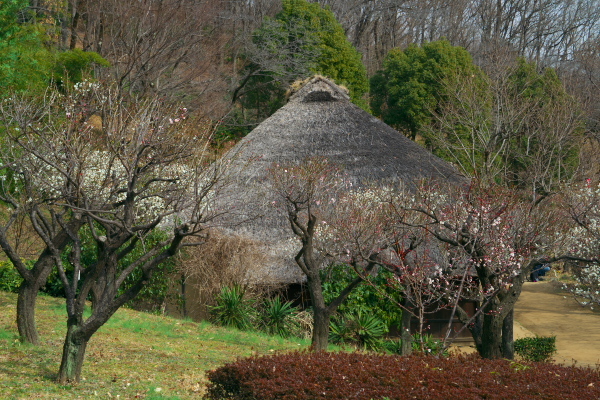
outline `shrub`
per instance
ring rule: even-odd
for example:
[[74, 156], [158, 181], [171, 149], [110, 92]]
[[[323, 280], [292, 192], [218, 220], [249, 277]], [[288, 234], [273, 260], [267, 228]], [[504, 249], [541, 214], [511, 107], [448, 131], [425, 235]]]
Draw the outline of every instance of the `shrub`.
[[399, 337], [398, 339], [392, 339], [384, 340], [383, 342], [382, 349], [388, 353], [396, 355], [401, 355], [402, 353], [402, 341]]
[[314, 316], [311, 308], [305, 310], [294, 313], [294, 322], [293, 329], [290, 336], [301, 338], [308, 339], [312, 337], [313, 329]]
[[216, 298], [216, 306], [210, 307], [210, 311], [214, 322], [220, 325], [235, 328], [242, 330], [248, 330], [253, 328], [257, 315], [254, 305], [255, 301], [246, 297], [246, 289], [239, 285], [234, 285], [231, 287], [224, 287]]
[[297, 308], [292, 306], [292, 302], [283, 302], [278, 295], [278, 297], [265, 299], [261, 315], [264, 330], [271, 335], [278, 335], [284, 337], [290, 336], [294, 330], [294, 316], [297, 312]]
[[550, 364], [519, 364], [505, 360], [485, 360], [475, 355], [444, 358], [416, 356], [405, 357], [362, 353], [315, 353], [294, 352], [271, 356], [246, 358], [209, 372], [206, 398], [211, 400], [226, 399], [237, 400], [274, 399], [314, 400], [325, 399], [353, 399], [364, 400], [388, 398], [392, 400], [409, 399], [426, 399], [435, 400], [458, 399], [464, 400], [479, 399], [575, 399], [579, 400], [600, 398], [600, 371], [587, 368], [567, 367]]
[[382, 338], [387, 332], [387, 328], [384, 322], [378, 318], [378, 316], [358, 311], [356, 312], [341, 316], [336, 320], [332, 321], [330, 329], [330, 337], [333, 343], [350, 343], [367, 350], [380, 350], [383, 344]]
[[[365, 315], [373, 315], [385, 323], [388, 328], [401, 324], [402, 311], [399, 305], [402, 293], [392, 272], [383, 269], [353, 290], [337, 310], [339, 314], [346, 315], [359, 312]], [[323, 294], [328, 305], [350, 282], [356, 278], [356, 274], [352, 267], [342, 264], [333, 264], [321, 270], [321, 278], [323, 282]]]
[[412, 349], [414, 352], [421, 353], [425, 355], [435, 355], [448, 356], [448, 351], [444, 347], [442, 341], [434, 338], [431, 334], [425, 334], [421, 335], [418, 333], [414, 333], [412, 340]]
[[[266, 287], [265, 291], [278, 289], [276, 285], [270, 285], [269, 277], [266, 275], [264, 265], [266, 257], [258, 242], [239, 235], [226, 235], [212, 231], [203, 245], [185, 247], [177, 264], [177, 269], [184, 278], [184, 286], [191, 288], [197, 301], [194, 307], [203, 315], [208, 317], [210, 313], [210, 306], [216, 305], [215, 301], [223, 288], [238, 285], [242, 285], [249, 280], [262, 282], [261, 288]], [[256, 293], [257, 287], [252, 287], [253, 294], [260, 298], [261, 293]], [[185, 294], [182, 299], [182, 306], [185, 307]]]
[[528, 361], [543, 362], [550, 361], [552, 356], [557, 352], [556, 345], [555, 346], [556, 337], [539, 337], [530, 337], [518, 339], [514, 341], [514, 350], [519, 356]]
[[10, 292], [17, 293], [20, 285], [23, 279], [12, 264], [12, 262], [4, 261], [0, 263], [0, 290]]

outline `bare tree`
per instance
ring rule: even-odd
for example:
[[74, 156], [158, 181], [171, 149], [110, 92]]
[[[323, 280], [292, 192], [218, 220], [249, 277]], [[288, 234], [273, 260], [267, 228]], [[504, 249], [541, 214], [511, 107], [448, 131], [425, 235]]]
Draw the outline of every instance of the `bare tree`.
[[[210, 200], [223, 173], [219, 164], [209, 164], [206, 158], [209, 133], [190, 130], [194, 122], [187, 120], [186, 110], [165, 107], [159, 99], [131, 99], [121, 96], [115, 87], [103, 87], [98, 83], [83, 82], [66, 96], [48, 96], [40, 110], [41, 117], [19, 126], [6, 121], [9, 145], [3, 148], [4, 167], [27, 192], [15, 187], [15, 193], [35, 196], [26, 199], [25, 203], [41, 204], [45, 207], [39, 213], [56, 226], [64, 241], [48, 238], [44, 229], [37, 230], [47, 249], [48, 257], [56, 267], [65, 291], [68, 319], [62, 360], [58, 378], [59, 382], [76, 381], [80, 379], [86, 346], [93, 334], [124, 304], [137, 295], [163, 261], [176, 254], [180, 246], [197, 244], [199, 240], [182, 243], [185, 237], [198, 237], [216, 211], [210, 207]], [[83, 243], [86, 239], [94, 247], [96, 256], [92, 263], [84, 263], [82, 259]], [[165, 239], [152, 246], [144, 239], [157, 228], [165, 232]], [[144, 249], [139, 258], [125, 266], [120, 262], [139, 245]], [[88, 295], [94, 292], [93, 312], [87, 319], [83, 315]], [[102, 119], [98, 127], [90, 123], [91, 114]], [[28, 116], [22, 115], [22, 121], [28, 121]]]
[[498, 51], [510, 52], [513, 56], [524, 56], [545, 66], [557, 66], [562, 63], [572, 65], [573, 56], [586, 41], [598, 37], [600, 14], [597, 0], [463, 0], [450, 2], [441, 0], [416, 1], [412, 0], [320, 0], [319, 3], [330, 7], [346, 30], [348, 36], [364, 56], [364, 60], [370, 74], [381, 68], [382, 61], [389, 50], [396, 47], [404, 48], [411, 43], [421, 44], [445, 38], [455, 45], [464, 47], [471, 52], [479, 65], [493, 66], [493, 58]]
[[447, 96], [432, 112], [435, 120], [428, 128], [428, 137], [432, 138], [433, 149], [456, 165], [466, 174], [488, 183], [497, 182], [529, 189], [533, 198], [555, 192], [561, 184], [573, 177], [579, 164], [578, 153], [582, 140], [583, 120], [577, 100], [568, 94], [553, 69], [548, 69], [541, 73], [535, 72], [535, 64], [522, 61], [499, 67], [492, 76], [451, 78], [443, 82]]
[[[224, 1], [158, 0], [139, 2], [125, 2], [113, 0], [68, 0], [67, 18], [70, 22], [63, 28], [64, 36], [70, 37], [70, 48], [76, 47], [88, 51], [95, 51], [111, 62], [111, 68], [97, 71], [97, 76], [109, 76], [125, 90], [137, 93], [156, 94], [185, 100], [191, 109], [202, 103], [194, 101], [199, 95], [213, 100], [204, 102], [203, 112], [210, 115], [211, 111], [217, 114], [224, 113], [217, 97], [212, 91], [225, 90], [226, 84], [219, 79], [222, 54], [227, 43], [230, 39], [219, 27], [219, 16], [225, 7]], [[215, 110], [208, 109], [207, 105], [215, 105]]]

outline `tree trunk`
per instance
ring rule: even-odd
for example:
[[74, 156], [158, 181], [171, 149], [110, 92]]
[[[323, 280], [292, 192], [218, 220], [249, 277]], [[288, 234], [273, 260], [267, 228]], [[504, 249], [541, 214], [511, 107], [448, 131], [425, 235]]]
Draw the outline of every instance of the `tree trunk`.
[[326, 351], [328, 347], [329, 332], [330, 320], [330, 314], [326, 308], [318, 307], [313, 307], [314, 317], [314, 321], [312, 341], [311, 347], [313, 351]]
[[17, 324], [20, 337], [22, 341], [36, 345], [40, 344], [39, 336], [37, 330], [35, 320], [35, 306], [39, 290], [47, 281], [48, 277], [52, 271], [53, 264], [51, 258], [42, 256], [31, 271], [31, 279], [24, 279], [19, 289], [17, 304]]
[[69, 382], [80, 382], [81, 374], [86, 349], [89, 337], [82, 332], [81, 326], [76, 323], [68, 322], [68, 328], [63, 349], [63, 354], [58, 376], [58, 382], [61, 384], [65, 384]]
[[401, 337], [401, 355], [410, 355], [412, 352], [412, 337], [410, 329], [410, 326], [412, 314], [407, 310], [411, 308], [411, 303], [406, 296], [403, 300], [403, 304], [406, 309], [402, 309]]
[[313, 310], [313, 331], [311, 347], [312, 351], [326, 351], [328, 346], [330, 317], [330, 309], [326, 306], [322, 291], [322, 287], [318, 269], [317, 272], [307, 276], [307, 283], [311, 299], [311, 303]]
[[[19, 273], [24, 278], [19, 290], [17, 304], [17, 322], [19, 334], [22, 341], [34, 344], [39, 345], [39, 338], [35, 322], [35, 306], [38, 293], [41, 287], [45, 285], [55, 265], [53, 254], [48, 246], [41, 254], [31, 270], [25, 272], [20, 269]], [[66, 230], [62, 230], [53, 237], [53, 245], [56, 251], [61, 251], [71, 240]], [[74, 218], [68, 225], [68, 229], [78, 230], [82, 224], [80, 219]], [[13, 251], [8, 243], [3, 233], [1, 240], [2, 244], [2, 248], [7, 255]], [[18, 258], [15, 253], [14, 258]]]
[[480, 354], [483, 358], [490, 359], [498, 359], [503, 357], [502, 345], [503, 343], [502, 336], [503, 320], [496, 315], [488, 315], [490, 314], [484, 316], [484, 321], [482, 333], [482, 340]]
[[36, 345], [40, 344], [39, 336], [37, 330], [35, 320], [35, 306], [39, 287], [24, 280], [19, 289], [17, 304], [17, 324], [20, 337], [22, 341]]
[[514, 339], [513, 335], [514, 313], [514, 309], [508, 313], [504, 319], [502, 327], [502, 352], [504, 358], [512, 360], [514, 357]]
[[182, 273], [181, 282], [181, 296], [180, 300], [181, 308], [182, 315], [184, 319], [188, 317], [187, 302], [187, 295], [186, 297], [187, 292], [186, 277]]

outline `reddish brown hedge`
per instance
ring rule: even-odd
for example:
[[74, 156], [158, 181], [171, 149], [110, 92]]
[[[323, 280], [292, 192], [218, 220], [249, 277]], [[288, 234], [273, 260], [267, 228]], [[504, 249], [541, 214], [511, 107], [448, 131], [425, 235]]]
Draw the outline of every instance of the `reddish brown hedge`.
[[531, 363], [521, 364], [503, 360], [484, 360], [475, 355], [444, 358], [417, 356], [404, 357], [357, 353], [312, 353], [296, 352], [263, 357], [252, 357], [228, 364], [208, 373], [209, 382], [207, 398], [213, 400], [227, 399], [238, 400], [278, 399], [284, 400], [321, 399], [382, 399], [386, 397], [391, 400], [418, 399], [444, 400], [498, 399], [507, 400], [516, 399], [600, 400], [600, 371], [596, 369], [560, 366], [543, 363]]

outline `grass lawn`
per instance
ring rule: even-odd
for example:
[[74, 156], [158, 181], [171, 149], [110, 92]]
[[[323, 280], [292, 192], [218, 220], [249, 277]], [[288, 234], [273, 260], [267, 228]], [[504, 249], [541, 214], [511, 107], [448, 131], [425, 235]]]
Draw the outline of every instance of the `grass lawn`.
[[55, 383], [61, 357], [62, 343], [66, 329], [66, 314], [63, 300], [40, 295], [36, 312], [38, 328], [42, 342], [41, 347], [22, 344], [18, 339], [16, 324], [16, 294], [0, 292], [0, 399], [88, 399], [92, 398], [149, 399], [198, 399], [204, 391], [206, 371], [238, 358], [255, 354], [264, 354], [308, 347], [309, 342], [301, 339], [291, 340], [217, 327], [207, 323], [198, 323], [121, 309], [93, 336], [88, 345], [81, 384], [65, 386]]

